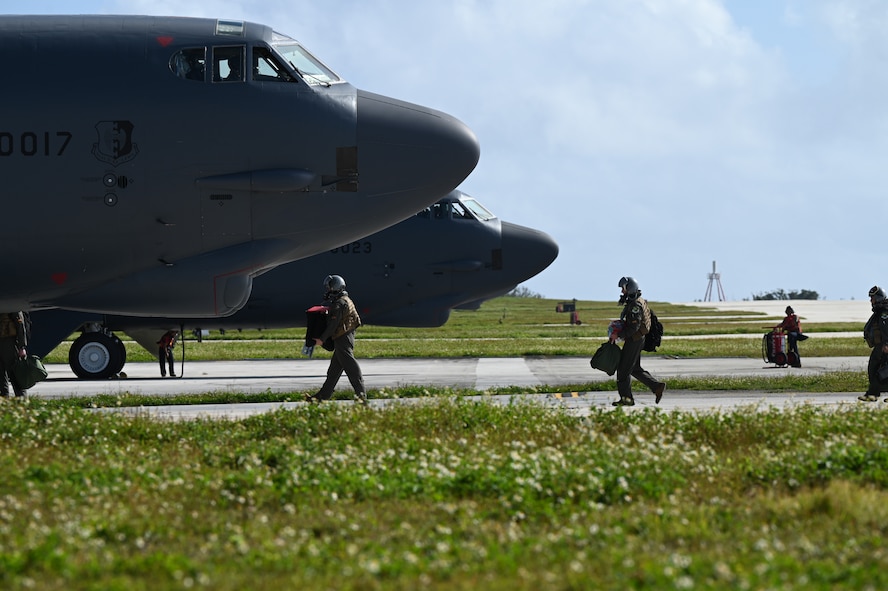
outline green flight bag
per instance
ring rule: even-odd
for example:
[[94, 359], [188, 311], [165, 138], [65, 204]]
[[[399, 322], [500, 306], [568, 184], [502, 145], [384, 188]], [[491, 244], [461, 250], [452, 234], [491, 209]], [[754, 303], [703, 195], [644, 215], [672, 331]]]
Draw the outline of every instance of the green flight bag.
[[28, 355], [24, 358], [20, 358], [15, 361], [12, 372], [13, 378], [20, 389], [26, 390], [32, 387], [37, 383], [46, 379], [48, 374], [40, 358], [35, 355]]
[[598, 349], [590, 360], [591, 367], [605, 372], [610, 376], [615, 373], [619, 364], [621, 352], [621, 348], [614, 343], [609, 342], [605, 342]]

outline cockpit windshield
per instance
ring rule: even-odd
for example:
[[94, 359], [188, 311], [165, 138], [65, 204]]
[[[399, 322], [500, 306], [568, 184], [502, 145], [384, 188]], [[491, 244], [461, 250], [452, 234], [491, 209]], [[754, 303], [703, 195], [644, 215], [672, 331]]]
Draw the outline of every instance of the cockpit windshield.
[[475, 219], [484, 222], [496, 219], [496, 216], [489, 211], [474, 199], [465, 196], [460, 199], [454, 199], [450, 198], [442, 200], [435, 204], [417, 213], [417, 217], [439, 219], [471, 220]]
[[482, 221], [487, 221], [495, 218], [496, 216], [489, 211], [473, 198], [463, 198], [461, 201], [464, 206], [473, 213], [476, 218]]
[[285, 35], [274, 33], [272, 39], [272, 47], [301, 74], [306, 83], [314, 85], [327, 85], [343, 81], [340, 77], [324, 65], [296, 41]]

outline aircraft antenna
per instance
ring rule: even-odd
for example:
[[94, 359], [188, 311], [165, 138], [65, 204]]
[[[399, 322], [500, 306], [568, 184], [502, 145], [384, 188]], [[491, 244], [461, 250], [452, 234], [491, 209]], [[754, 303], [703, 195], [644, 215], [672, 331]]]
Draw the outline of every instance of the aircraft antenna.
[[718, 298], [719, 301], [726, 301], [726, 299], [722, 287], [720, 279], [720, 273], [716, 273], [716, 261], [712, 261], [712, 272], [708, 274], [709, 283], [704, 297], [704, 301], [711, 301], [713, 284], [714, 282], [717, 286]]

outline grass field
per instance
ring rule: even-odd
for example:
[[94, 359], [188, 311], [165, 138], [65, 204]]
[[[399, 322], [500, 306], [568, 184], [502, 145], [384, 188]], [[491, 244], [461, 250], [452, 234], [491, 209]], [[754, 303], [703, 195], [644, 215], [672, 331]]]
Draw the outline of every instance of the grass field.
[[[887, 405], [852, 405], [835, 409], [802, 405], [785, 411], [749, 408], [724, 413], [666, 413], [659, 409], [596, 411], [586, 419], [530, 404], [495, 406], [468, 392], [430, 391], [422, 403], [370, 410], [350, 405], [307, 406], [241, 420], [174, 422], [95, 412], [69, 400], [0, 404], [0, 587], [7, 589], [455, 589], [459, 590], [682, 589], [882, 589], [888, 584], [888, 484]], [[486, 354], [508, 355], [517, 340], [530, 347], [535, 340], [585, 342], [584, 356], [602, 339], [607, 322], [620, 311], [616, 304], [579, 303], [581, 326], [570, 326], [551, 301], [502, 298], [476, 312], [457, 313], [443, 329], [405, 331], [364, 327], [360, 335], [363, 354], [377, 343], [400, 343], [378, 349], [381, 356], [399, 350], [422, 351], [421, 341], [458, 340]], [[669, 334], [759, 334], [777, 318], [702, 320], [709, 314], [653, 303]], [[299, 330], [227, 334], [190, 347], [218, 346], [234, 359], [255, 357], [258, 343], [302, 340]], [[783, 389], [833, 388], [862, 375], [846, 374], [779, 382]], [[690, 380], [680, 388], [731, 389], [736, 381]], [[737, 343], [750, 356], [759, 355], [759, 341], [738, 336]], [[705, 339], [688, 355], [711, 356], [717, 339]], [[807, 331], [860, 330], [861, 326], [806, 327]], [[847, 339], [806, 340], [802, 355], [812, 355], [815, 342]], [[849, 343], [851, 354], [867, 354], [865, 347]]]

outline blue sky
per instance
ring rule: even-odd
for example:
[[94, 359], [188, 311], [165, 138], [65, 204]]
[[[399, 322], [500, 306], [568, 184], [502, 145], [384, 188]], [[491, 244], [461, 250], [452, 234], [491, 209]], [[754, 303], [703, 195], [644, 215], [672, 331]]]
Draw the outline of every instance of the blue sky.
[[560, 255], [550, 268], [523, 285], [549, 298], [616, 299], [621, 275], [634, 275], [649, 299], [679, 302], [703, 299], [714, 260], [729, 301], [773, 290], [814, 290], [826, 299], [865, 299], [872, 284], [888, 284], [883, 246], [888, 147], [888, 67], [888, 3], [860, 0], [465, 0], [422, 2], [411, 0], [290, 0], [0, 1], [0, 13], [121, 13], [220, 17], [257, 21], [298, 39], [344, 78], [360, 88], [441, 109], [464, 120], [476, 133], [483, 149], [478, 167], [460, 187], [503, 219], [547, 231], [560, 243]]

